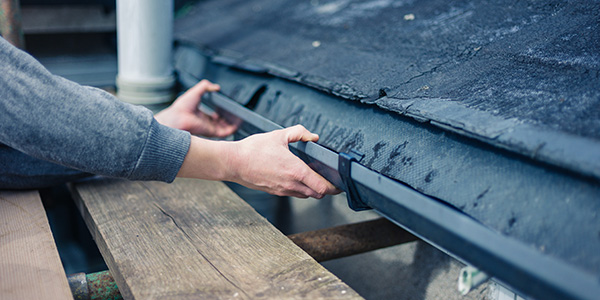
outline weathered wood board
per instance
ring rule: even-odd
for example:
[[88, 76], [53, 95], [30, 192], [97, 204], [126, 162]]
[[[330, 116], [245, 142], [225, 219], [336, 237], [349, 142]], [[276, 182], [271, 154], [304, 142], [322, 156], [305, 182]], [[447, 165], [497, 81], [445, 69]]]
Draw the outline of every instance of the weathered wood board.
[[73, 299], [66, 277], [48, 222], [41, 200], [37, 191], [0, 191], [0, 299]]
[[282, 299], [297, 298], [320, 299], [356, 299], [361, 297], [340, 280], [312, 259], [222, 183], [196, 180], [177, 180], [171, 184], [102, 179], [78, 184], [72, 187], [75, 200], [111, 271], [125, 299], [255, 299]]

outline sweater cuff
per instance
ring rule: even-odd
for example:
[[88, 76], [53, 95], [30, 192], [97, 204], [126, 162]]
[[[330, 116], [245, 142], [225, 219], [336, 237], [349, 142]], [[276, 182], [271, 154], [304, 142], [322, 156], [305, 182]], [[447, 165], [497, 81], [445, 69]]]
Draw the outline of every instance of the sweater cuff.
[[189, 149], [191, 141], [191, 136], [189, 132], [184, 131], [168, 127], [160, 124], [153, 118], [150, 128], [146, 143], [142, 151], [135, 168], [129, 177], [132, 180], [157, 180], [170, 183], [174, 180], [181, 167]]

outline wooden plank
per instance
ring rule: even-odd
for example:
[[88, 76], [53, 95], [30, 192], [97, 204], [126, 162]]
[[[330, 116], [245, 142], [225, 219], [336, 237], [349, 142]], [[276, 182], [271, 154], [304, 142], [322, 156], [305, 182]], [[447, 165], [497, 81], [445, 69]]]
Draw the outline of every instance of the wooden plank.
[[172, 184], [153, 182], [134, 182], [118, 180], [99, 180], [78, 184], [72, 187], [78, 205], [125, 299], [177, 299], [230, 298], [249, 299], [258, 298], [275, 299], [288, 298], [331, 299], [361, 299], [358, 294], [325, 269], [299, 248], [222, 183], [196, 180], [177, 180]]
[[0, 299], [73, 299], [58, 253], [38, 191], [17, 192], [9, 191], [0, 191]]

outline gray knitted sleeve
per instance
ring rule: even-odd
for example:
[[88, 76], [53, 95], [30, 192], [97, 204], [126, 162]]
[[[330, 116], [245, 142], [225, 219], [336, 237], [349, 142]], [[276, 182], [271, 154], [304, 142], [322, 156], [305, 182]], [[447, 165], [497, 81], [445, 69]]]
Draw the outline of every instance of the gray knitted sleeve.
[[[0, 143], [30, 156], [73, 169], [94, 174], [138, 180], [156, 180], [171, 182], [175, 177], [189, 148], [190, 142], [190, 134], [184, 131], [174, 129], [158, 124], [150, 111], [142, 107], [127, 104], [119, 101], [111, 95], [101, 90], [89, 87], [84, 87], [60, 77], [52, 75], [32, 57], [8, 44], [4, 39], [0, 38]], [[12, 164], [19, 163], [5, 161], [0, 164]], [[0, 161], [8, 159], [0, 156]]]

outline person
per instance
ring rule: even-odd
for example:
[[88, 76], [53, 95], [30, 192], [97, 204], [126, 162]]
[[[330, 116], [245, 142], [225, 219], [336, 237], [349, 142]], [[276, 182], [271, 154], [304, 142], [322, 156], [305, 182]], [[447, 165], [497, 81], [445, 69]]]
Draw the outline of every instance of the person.
[[219, 86], [204, 80], [187, 91], [170, 106], [156, 115], [143, 107], [124, 103], [102, 90], [77, 84], [50, 73], [32, 57], [0, 38], [0, 189], [26, 189], [46, 187], [96, 174], [133, 180], [155, 180], [171, 182], [177, 177], [229, 181], [280, 196], [309, 197], [321, 198], [325, 195], [340, 192], [334, 186], [289, 151], [288, 143], [300, 141], [317, 141], [319, 137], [299, 125], [267, 133], [254, 135], [239, 141], [210, 140], [195, 136], [224, 137], [233, 133], [237, 128], [216, 115], [208, 115], [197, 109], [203, 93], [219, 91]]

